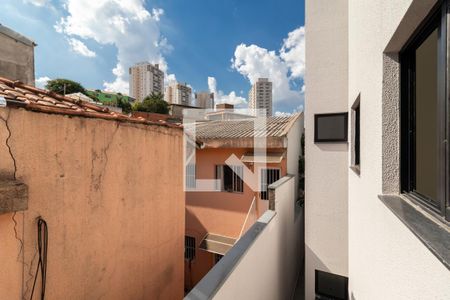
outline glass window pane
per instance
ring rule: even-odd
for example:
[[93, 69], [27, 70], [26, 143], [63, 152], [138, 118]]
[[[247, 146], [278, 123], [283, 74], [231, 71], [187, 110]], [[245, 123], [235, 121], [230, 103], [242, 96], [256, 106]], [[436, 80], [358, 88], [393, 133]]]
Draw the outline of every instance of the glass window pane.
[[419, 193], [432, 199], [437, 199], [438, 183], [438, 148], [437, 115], [437, 93], [438, 89], [437, 74], [438, 42], [438, 34], [437, 29], [416, 49], [416, 65], [415, 110], [416, 116], [415, 139], [416, 143], [415, 151], [416, 175], [415, 190]]

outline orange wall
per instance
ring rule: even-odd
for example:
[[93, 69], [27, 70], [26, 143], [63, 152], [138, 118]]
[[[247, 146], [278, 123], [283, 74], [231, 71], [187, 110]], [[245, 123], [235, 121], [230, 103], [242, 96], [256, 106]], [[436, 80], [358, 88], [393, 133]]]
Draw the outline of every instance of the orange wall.
[[[183, 298], [185, 211], [182, 173], [182, 133], [180, 129], [124, 123], [102, 120], [30, 112], [22, 109], [0, 109], [0, 117], [5, 118], [10, 113], [8, 124], [11, 130], [10, 146], [17, 164], [17, 178], [29, 186], [29, 207], [27, 211], [0, 215], [0, 299], [14, 299], [29, 298], [37, 263], [37, 248], [36, 217], [41, 216], [48, 222], [49, 242], [46, 299], [179, 299]], [[0, 176], [9, 176], [13, 170], [13, 163], [5, 143], [8, 134], [4, 122], [0, 120]]]
[[[201, 241], [207, 233], [213, 233], [238, 239], [254, 196], [258, 194], [252, 191], [250, 187], [244, 184], [244, 193], [216, 192], [186, 192], [186, 234], [196, 238], [197, 248]], [[246, 153], [251, 152], [251, 149], [234, 149], [228, 148], [210, 149], [205, 149], [197, 150], [196, 155], [196, 179], [215, 179], [215, 166], [224, 164], [231, 154], [235, 154], [239, 158]], [[185, 262], [185, 276], [186, 286], [192, 288], [211, 268], [214, 264], [212, 254], [202, 250], [196, 249], [196, 258], [191, 263]], [[286, 158], [279, 164], [268, 164], [268, 167], [281, 168], [281, 177], [286, 176]], [[259, 200], [257, 206], [259, 209], [258, 216], [262, 215], [268, 207], [268, 201], [264, 200]], [[254, 217], [249, 220], [257, 219]]]

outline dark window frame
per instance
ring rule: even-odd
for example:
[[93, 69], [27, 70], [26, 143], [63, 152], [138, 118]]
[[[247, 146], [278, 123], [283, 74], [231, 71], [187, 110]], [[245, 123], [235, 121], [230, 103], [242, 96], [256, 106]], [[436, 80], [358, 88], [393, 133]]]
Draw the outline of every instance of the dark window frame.
[[[315, 114], [314, 117], [314, 142], [317, 143], [337, 143], [348, 142], [348, 112], [339, 112], [337, 113], [331, 113]], [[344, 116], [345, 124], [345, 137], [341, 139], [319, 139], [318, 136], [318, 119], [321, 117], [329, 117], [331, 116]]]
[[188, 261], [192, 261], [195, 260], [196, 256], [196, 238], [191, 236], [185, 235], [185, 244], [184, 259]]
[[[447, 21], [449, 0], [444, 0], [439, 2], [406, 44], [400, 53], [401, 75], [400, 129], [400, 152], [401, 192], [414, 201], [420, 204], [433, 213], [450, 220], [449, 177], [449, 154], [448, 149], [449, 129], [449, 91], [450, 70], [447, 58], [450, 54], [450, 43], [447, 47], [449, 38]], [[416, 122], [415, 117], [415, 51], [429, 36], [435, 29], [438, 29], [438, 68], [437, 83], [438, 87], [437, 100], [438, 111], [437, 115], [438, 163], [438, 194], [437, 199], [433, 200], [415, 191], [416, 178], [415, 159], [415, 126]]]
[[[216, 180], [220, 180], [220, 185], [218, 188], [221, 192], [236, 193], [243, 193], [244, 191], [244, 183], [243, 178], [241, 178], [234, 170], [234, 168], [239, 168], [241, 172], [240, 172], [242, 177], [243, 177], [243, 167], [241, 166], [229, 166], [225, 164], [223, 165], [216, 165], [215, 168], [215, 178]], [[230, 169], [232, 173], [231, 184], [231, 189], [226, 189], [225, 186], [225, 168], [229, 168]], [[219, 169], [221, 169], [220, 173]]]
[[351, 108], [352, 128], [352, 143], [351, 148], [352, 146], [351, 161], [351, 169], [359, 175], [360, 174], [361, 156], [361, 114], [360, 110], [361, 106], [360, 94], [356, 99]]
[[[349, 300], [348, 289], [348, 277], [328, 272], [315, 269], [315, 292], [316, 296], [323, 297], [328, 297], [324, 299], [344, 300]], [[336, 291], [332, 288], [336, 288], [337, 285], [342, 285], [341, 290], [346, 294], [342, 297], [340, 297], [334, 293], [332, 293]], [[321, 289], [321, 286], [325, 285], [320, 281], [328, 281], [329, 284], [331, 281], [335, 281], [325, 289]]]
[[[277, 181], [281, 178], [281, 168], [273, 167], [269, 167], [265, 168], [261, 168], [260, 170], [261, 182], [260, 181], [261, 188], [261, 192], [259, 193], [260, 197], [260, 199], [265, 201], [268, 200], [269, 200], [268, 191], [268, 186], [273, 183]], [[263, 183], [264, 176], [263, 178], [262, 172], [266, 171], [265, 172], [271, 171], [274, 172], [274, 171], [278, 173], [278, 179], [273, 181], [269, 183]], [[267, 179], [271, 176], [268, 176], [264, 177]], [[267, 190], [262, 190], [265, 188]], [[273, 176], [276, 177], [276, 175]]]

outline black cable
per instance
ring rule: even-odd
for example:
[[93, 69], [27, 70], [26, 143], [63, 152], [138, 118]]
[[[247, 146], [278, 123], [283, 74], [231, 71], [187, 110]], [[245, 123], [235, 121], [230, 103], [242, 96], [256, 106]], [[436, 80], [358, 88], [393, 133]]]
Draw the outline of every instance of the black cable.
[[41, 300], [44, 300], [45, 296], [46, 281], [47, 263], [48, 236], [48, 230], [46, 221], [39, 216], [37, 219], [38, 243], [38, 248], [39, 258], [33, 286], [31, 293], [30, 300], [34, 299], [33, 298], [35, 288], [39, 271], [40, 268], [41, 272]]

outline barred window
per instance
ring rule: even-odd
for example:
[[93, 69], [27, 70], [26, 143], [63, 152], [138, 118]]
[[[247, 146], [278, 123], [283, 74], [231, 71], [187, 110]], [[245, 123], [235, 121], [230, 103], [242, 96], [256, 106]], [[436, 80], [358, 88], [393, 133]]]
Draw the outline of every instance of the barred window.
[[195, 257], [195, 249], [196, 249], [195, 245], [196, 245], [194, 237], [186, 236], [185, 237], [185, 259], [188, 260], [193, 260]]
[[220, 186], [215, 188], [218, 190], [229, 192], [243, 192], [243, 170], [242, 166], [217, 165], [216, 168], [216, 177], [219, 181]]
[[278, 180], [279, 180], [280, 176], [280, 169], [261, 169], [261, 187], [260, 198], [263, 200], [268, 200], [268, 194], [267, 190], [269, 185]]

